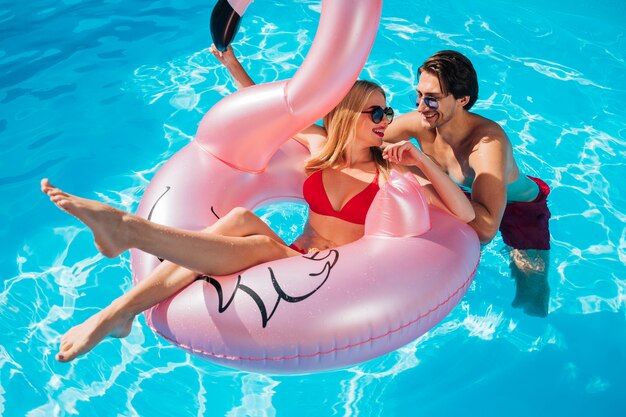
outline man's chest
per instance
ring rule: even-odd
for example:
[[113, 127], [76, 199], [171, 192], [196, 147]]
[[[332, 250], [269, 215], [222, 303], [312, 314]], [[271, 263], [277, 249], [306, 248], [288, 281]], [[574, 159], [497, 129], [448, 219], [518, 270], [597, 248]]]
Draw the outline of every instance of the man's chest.
[[454, 149], [448, 144], [436, 140], [431, 142], [422, 144], [423, 151], [436, 163], [440, 166], [443, 171], [456, 183], [470, 187], [474, 178], [474, 172], [469, 165], [469, 155], [462, 150]]

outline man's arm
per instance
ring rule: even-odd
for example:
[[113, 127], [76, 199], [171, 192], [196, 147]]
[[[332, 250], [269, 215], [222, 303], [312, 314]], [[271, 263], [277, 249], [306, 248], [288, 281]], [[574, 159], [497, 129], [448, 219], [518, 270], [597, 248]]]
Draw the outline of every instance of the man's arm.
[[256, 84], [254, 82], [234, 54], [232, 47], [228, 46], [226, 51], [224, 52], [219, 51], [214, 45], [211, 45], [210, 50], [213, 54], [227, 69], [234, 80], [239, 90]]
[[503, 133], [494, 137], [486, 136], [482, 138], [470, 155], [469, 160], [470, 167], [474, 170], [475, 176], [472, 186], [471, 202], [476, 215], [474, 220], [469, 223], [477, 233], [482, 245], [492, 240], [498, 231], [506, 205], [507, 197], [506, 173], [508, 140]]
[[402, 141], [409, 140], [413, 138], [417, 139], [419, 141], [420, 134], [423, 129], [419, 120], [420, 116], [417, 111], [413, 111], [395, 118], [392, 123], [387, 126], [383, 140], [388, 143], [396, 143]]

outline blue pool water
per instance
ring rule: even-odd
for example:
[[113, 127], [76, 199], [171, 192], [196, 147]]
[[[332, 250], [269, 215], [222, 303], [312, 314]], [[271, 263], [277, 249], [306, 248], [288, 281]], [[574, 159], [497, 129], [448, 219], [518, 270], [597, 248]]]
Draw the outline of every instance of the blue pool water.
[[[0, 415], [5, 416], [339, 416], [461, 415], [500, 416], [587, 416], [622, 415], [626, 380], [626, 189], [624, 183], [626, 148], [626, 14], [620, 1], [601, 0], [597, 2], [533, 0], [518, 4], [495, 0], [444, 0], [433, 4], [396, 0], [385, 0], [379, 34], [362, 76], [384, 84], [392, 105], [401, 113], [411, 110], [407, 99], [418, 64], [438, 49], [457, 49], [472, 58], [480, 78], [480, 99], [474, 110], [501, 123], [510, 136], [518, 161], [525, 171], [544, 178], [552, 188], [550, 199], [552, 239], [549, 314], [546, 318], [533, 317], [512, 306], [516, 291], [500, 237], [485, 247], [475, 282], [457, 308], [438, 326], [418, 340], [390, 354], [349, 369], [303, 376], [275, 377], [225, 369], [193, 358], [154, 335], [140, 317], [126, 340], [108, 339], [90, 353], [68, 365], [53, 360], [62, 333], [87, 318], [131, 286], [128, 255], [110, 261], [97, 253], [85, 228], [51, 206], [38, 190], [38, 180], [45, 175], [72, 192], [99, 198], [125, 210], [135, 209], [145, 186], [159, 166], [193, 137], [200, 118], [217, 100], [235, 89], [230, 79], [209, 52], [208, 18], [214, 1], [37, 0], [0, 3], [0, 188], [1, 195], [0, 260]], [[319, 15], [319, 1], [270, 1], [258, 0], [249, 9], [234, 47], [258, 82], [290, 77], [302, 61], [314, 35]], [[295, 233], [275, 208], [263, 214], [287, 235]]]

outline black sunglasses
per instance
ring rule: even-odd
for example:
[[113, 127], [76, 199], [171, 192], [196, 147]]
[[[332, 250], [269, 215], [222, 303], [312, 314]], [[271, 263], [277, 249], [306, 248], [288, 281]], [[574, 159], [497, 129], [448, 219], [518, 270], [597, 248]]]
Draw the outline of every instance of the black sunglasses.
[[393, 121], [394, 117], [394, 110], [390, 107], [384, 108], [380, 106], [375, 106], [370, 109], [372, 110], [362, 111], [361, 113], [371, 114], [371, 119], [373, 123], [380, 123], [385, 116], [389, 124]]
[[417, 95], [417, 93], [413, 92], [409, 97], [412, 103], [414, 103], [416, 107], [419, 107], [421, 101], [423, 100], [424, 104], [431, 109], [436, 110], [438, 109], [440, 104], [438, 99], [434, 97], [430, 96], [424, 96], [422, 97]]

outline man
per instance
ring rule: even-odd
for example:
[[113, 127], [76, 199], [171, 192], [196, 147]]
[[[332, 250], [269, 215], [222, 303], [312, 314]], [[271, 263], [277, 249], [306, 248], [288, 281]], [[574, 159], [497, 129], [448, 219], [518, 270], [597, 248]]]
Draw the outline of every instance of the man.
[[389, 143], [416, 138], [424, 153], [437, 163], [456, 182], [466, 190], [476, 214], [476, 219], [469, 224], [474, 228], [483, 244], [489, 243], [500, 229], [504, 241], [510, 248], [512, 274], [517, 283], [517, 293], [513, 305], [524, 309], [527, 314], [546, 317], [548, 311], [549, 291], [547, 280], [548, 259], [550, 244], [548, 221], [550, 214], [547, 205], [548, 186], [542, 180], [522, 175], [513, 156], [512, 146], [506, 134], [497, 123], [469, 111], [478, 98], [478, 81], [473, 65], [465, 56], [455, 51], [441, 51], [428, 58], [418, 70], [419, 76], [416, 101], [417, 109], [396, 119], [387, 129], [384, 140]]

